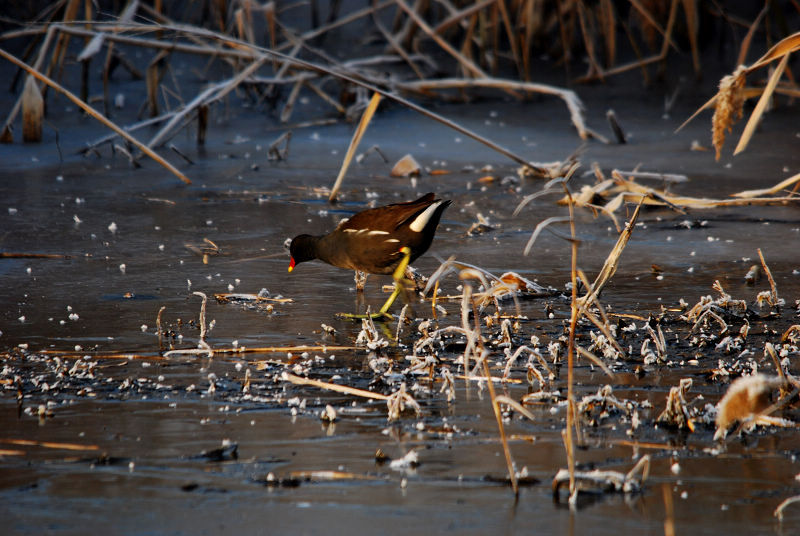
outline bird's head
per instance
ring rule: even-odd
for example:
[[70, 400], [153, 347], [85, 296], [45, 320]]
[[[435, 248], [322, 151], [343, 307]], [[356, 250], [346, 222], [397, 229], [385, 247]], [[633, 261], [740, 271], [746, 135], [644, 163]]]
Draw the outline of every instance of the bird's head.
[[290, 262], [288, 272], [292, 272], [297, 264], [315, 259], [316, 257], [315, 251], [316, 237], [305, 234], [296, 236], [289, 244]]

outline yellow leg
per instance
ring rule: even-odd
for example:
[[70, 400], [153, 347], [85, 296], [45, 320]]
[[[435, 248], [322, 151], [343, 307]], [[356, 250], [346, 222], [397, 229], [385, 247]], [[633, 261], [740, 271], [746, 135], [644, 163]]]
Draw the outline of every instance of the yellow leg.
[[402, 281], [407, 267], [410, 261], [410, 248], [404, 246], [400, 251], [404, 256], [393, 273], [394, 285], [395, 287], [393, 292], [378, 312], [365, 315], [342, 313], [336, 315], [339, 317], [353, 319], [362, 319], [368, 316], [373, 319], [385, 318], [390, 320], [394, 317], [387, 312], [395, 300], [402, 290]]

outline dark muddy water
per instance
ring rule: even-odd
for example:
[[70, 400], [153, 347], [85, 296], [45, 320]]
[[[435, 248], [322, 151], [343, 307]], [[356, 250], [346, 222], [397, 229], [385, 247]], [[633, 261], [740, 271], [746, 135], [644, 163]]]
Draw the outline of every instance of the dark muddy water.
[[[717, 402], [729, 383], [712, 377], [715, 369], [775, 371], [762, 349], [798, 320], [794, 302], [800, 297], [800, 213], [795, 206], [730, 208], [679, 214], [666, 209], [645, 210], [602, 301], [615, 312], [648, 317], [711, 293], [714, 281], [765, 316], [751, 319], [751, 337], [736, 352], [688, 343], [690, 325], [667, 313], [668, 363], [642, 364], [643, 323], [621, 338], [629, 358], [610, 362], [614, 379], [582, 360], [575, 374], [579, 398], [609, 383], [618, 398], [636, 404], [642, 424], [634, 431], [627, 415], [612, 412], [585, 424], [585, 446], [576, 454], [581, 467], [627, 471], [643, 453], [652, 455], [650, 475], [641, 494], [583, 495], [574, 511], [552, 498], [551, 479], [566, 463], [562, 439], [566, 406], [557, 399], [531, 405], [535, 422], [511, 413], [506, 423], [516, 468], [528, 474], [515, 503], [486, 387], [456, 379], [454, 402], [439, 390], [443, 382], [405, 371], [420, 321], [404, 327], [399, 341], [374, 354], [363, 348], [287, 356], [287, 352], [160, 357], [155, 323], [160, 307], [168, 345], [186, 350], [198, 346], [199, 291], [208, 294], [209, 345], [214, 348], [320, 345], [353, 346], [361, 325], [334, 316], [381, 305], [386, 278], [370, 277], [364, 297], [356, 294], [351, 273], [318, 263], [303, 264], [290, 276], [283, 240], [302, 232], [323, 232], [364, 206], [410, 199], [428, 191], [452, 200], [430, 252], [415, 264], [427, 276], [449, 255], [497, 274], [510, 270], [562, 291], [569, 277], [569, 244], [559, 235], [543, 232], [529, 257], [521, 254], [531, 232], [542, 219], [567, 213], [552, 196], [536, 199], [515, 218], [511, 213], [522, 198], [542, 187], [540, 182], [516, 179], [516, 167], [481, 146], [409, 112], [390, 107], [371, 124], [363, 146], [378, 144], [392, 161], [410, 152], [426, 167], [450, 172], [411, 179], [389, 178], [390, 166], [373, 153], [349, 171], [340, 204], [330, 206], [316, 189], [332, 185], [353, 128], [344, 124], [295, 129], [288, 161], [268, 162], [265, 147], [282, 132], [249, 113], [220, 110], [208, 147], [199, 152], [188, 135], [173, 140], [196, 164], [181, 166], [194, 183], [186, 186], [151, 162], [132, 170], [123, 157], [75, 157], [74, 149], [103, 133], [85, 117], [62, 123], [60, 163], [52, 137], [42, 145], [0, 146], [0, 249], [5, 252], [62, 254], [68, 259], [0, 259], [0, 348], [4, 349], [0, 405], [0, 505], [5, 533], [207, 534], [234, 531], [277, 534], [438, 533], [662, 534], [668, 518], [679, 533], [796, 533], [800, 512], [790, 506], [781, 524], [772, 512], [783, 499], [800, 493], [800, 439], [793, 429], [763, 428], [721, 447], [712, 440], [713, 425], [699, 423], [693, 434], [655, 425], [669, 390], [683, 378], [694, 379], [688, 398], [698, 408]], [[687, 96], [665, 117], [662, 92], [613, 86], [585, 92], [590, 123], [601, 130], [606, 108], [615, 108], [631, 139], [627, 146], [588, 143], [580, 157], [582, 165], [688, 174], [690, 182], [674, 187], [680, 194], [719, 197], [741, 190], [769, 186], [800, 170], [795, 118], [772, 113], [746, 153], [714, 164], [712, 153], [689, 151], [692, 139], [708, 145], [707, 117], [675, 136], [672, 131], [706, 96]], [[479, 104], [436, 106], [437, 110], [536, 161], [560, 160], [580, 145], [558, 100], [543, 99], [524, 104], [489, 100]], [[562, 296], [522, 300], [513, 348], [537, 338], [542, 355], [561, 334], [570, 309]], [[385, 403], [283, 382], [283, 371], [390, 394], [404, 382], [422, 408], [388, 423]], [[611, 220], [578, 211], [579, 265], [593, 278], [618, 237]], [[765, 277], [751, 287], [742, 280], [762, 249], [786, 306], [772, 319], [755, 305], [756, 294], [769, 288]], [[215, 302], [213, 293], [262, 291], [292, 299], [269, 310]], [[496, 388], [517, 401], [530, 391], [523, 357], [511, 367], [512, 382]], [[375, 462], [377, 448], [395, 460], [416, 449], [420, 465], [402, 468]], [[463, 346], [456, 338], [438, 356], [458, 376]], [[439, 326], [460, 325], [459, 303], [445, 302]], [[498, 226], [494, 231], [467, 236], [479, 213]], [[206, 237], [221, 249], [205, 263], [187, 244], [202, 249]], [[491, 347], [492, 373], [501, 376], [506, 360], [501, 348]], [[566, 391], [566, 369], [555, 366], [551, 390]], [[327, 404], [337, 409], [337, 421], [327, 425], [318, 416]], [[452, 274], [442, 282], [445, 293], [457, 294], [460, 281]], [[416, 317], [431, 318], [429, 304], [414, 300]], [[797, 373], [797, 352], [788, 347], [789, 370]], [[55, 121], [70, 115], [57, 99]], [[594, 179], [579, 173], [573, 189]]]

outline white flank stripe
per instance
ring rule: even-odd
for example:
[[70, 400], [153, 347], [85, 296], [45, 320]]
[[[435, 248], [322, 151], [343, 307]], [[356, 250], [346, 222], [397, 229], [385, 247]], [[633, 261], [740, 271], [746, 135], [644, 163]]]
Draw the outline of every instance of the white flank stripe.
[[384, 241], [388, 243], [397, 243], [400, 241], [397, 239], [388, 239]]
[[370, 231], [366, 234], [369, 236], [382, 235], [386, 235], [390, 234], [386, 231], [372, 230], [374, 231]]
[[428, 207], [425, 211], [418, 215], [410, 225], [410, 229], [415, 232], [422, 232], [438, 207], [443, 201], [440, 201], [435, 203]]

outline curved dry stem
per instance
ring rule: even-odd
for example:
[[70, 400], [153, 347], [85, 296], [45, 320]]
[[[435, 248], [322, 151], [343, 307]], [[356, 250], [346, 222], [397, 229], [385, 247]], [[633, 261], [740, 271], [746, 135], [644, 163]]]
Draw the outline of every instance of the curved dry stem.
[[555, 216], [546, 219], [540, 222], [536, 227], [534, 231], [526, 244], [524, 251], [524, 255], [528, 255], [535, 241], [539, 235], [546, 227], [552, 223], [567, 223], [570, 221], [570, 217], [559, 216]]

